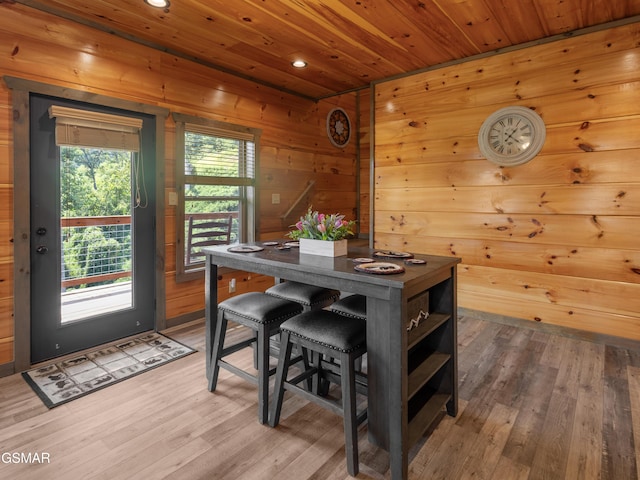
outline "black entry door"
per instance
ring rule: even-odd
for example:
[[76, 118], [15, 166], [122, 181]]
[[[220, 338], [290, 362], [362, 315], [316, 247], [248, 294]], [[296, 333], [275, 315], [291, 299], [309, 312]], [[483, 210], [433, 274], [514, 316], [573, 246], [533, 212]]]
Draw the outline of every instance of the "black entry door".
[[[32, 94], [30, 101], [31, 200], [31, 362], [35, 363], [152, 329], [155, 325], [154, 241], [155, 188], [154, 155], [155, 117]], [[142, 119], [139, 151], [131, 151], [123, 145], [122, 149], [56, 144], [56, 119], [50, 117], [49, 109], [52, 105]]]

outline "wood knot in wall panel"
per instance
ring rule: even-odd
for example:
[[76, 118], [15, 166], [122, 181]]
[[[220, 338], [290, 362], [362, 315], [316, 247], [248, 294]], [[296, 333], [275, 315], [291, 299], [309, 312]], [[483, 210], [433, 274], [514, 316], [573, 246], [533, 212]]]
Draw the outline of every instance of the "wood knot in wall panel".
[[495, 178], [499, 180], [500, 182], [505, 183], [510, 181], [511, 180], [511, 176], [502, 170], [499, 171], [495, 173]]
[[588, 144], [584, 143], [581, 143], [577, 145], [580, 149], [586, 152], [591, 152], [595, 151], [595, 148], [592, 146]]

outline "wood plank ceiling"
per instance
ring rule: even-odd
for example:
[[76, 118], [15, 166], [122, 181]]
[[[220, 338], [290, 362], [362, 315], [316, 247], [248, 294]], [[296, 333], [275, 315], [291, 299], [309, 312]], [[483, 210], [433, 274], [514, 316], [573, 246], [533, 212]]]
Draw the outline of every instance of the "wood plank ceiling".
[[[141, 0], [15, 0], [20, 3], [95, 27], [257, 82], [308, 98], [317, 99], [366, 87], [372, 82], [441, 64], [620, 20], [639, 21], [640, 0], [298, 0], [173, 0], [167, 9], [152, 8]], [[294, 69], [290, 63], [298, 58], [309, 62], [305, 69]]]

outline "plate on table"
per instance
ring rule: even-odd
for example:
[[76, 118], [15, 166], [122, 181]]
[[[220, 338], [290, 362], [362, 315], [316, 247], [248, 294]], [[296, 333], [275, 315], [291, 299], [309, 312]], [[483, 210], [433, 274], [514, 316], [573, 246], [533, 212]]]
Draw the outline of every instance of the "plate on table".
[[299, 241], [289, 241], [284, 243], [284, 246], [289, 247], [299, 247]]
[[397, 259], [413, 258], [414, 255], [410, 253], [406, 252], [386, 251], [377, 251], [372, 254], [376, 257], [381, 258], [399, 258]]
[[360, 263], [358, 264], [366, 263], [370, 263], [375, 261], [374, 259], [365, 257], [357, 257], [359, 258], [354, 258], [351, 260], [355, 263]]
[[263, 246], [275, 246], [279, 245], [279, 242], [275, 241], [267, 241], [262, 243]]
[[355, 270], [360, 272], [372, 274], [385, 275], [403, 273], [405, 270], [403, 266], [392, 263], [384, 262], [373, 262], [371, 263], [364, 263], [355, 265], [354, 268]]
[[234, 246], [227, 249], [227, 251], [235, 253], [250, 253], [262, 251], [264, 250], [264, 248], [260, 246], [254, 245], [241, 245], [239, 246]]
[[423, 265], [427, 263], [427, 261], [422, 259], [419, 259], [412, 258], [408, 259], [405, 259], [404, 262], [405, 264], [410, 265]]

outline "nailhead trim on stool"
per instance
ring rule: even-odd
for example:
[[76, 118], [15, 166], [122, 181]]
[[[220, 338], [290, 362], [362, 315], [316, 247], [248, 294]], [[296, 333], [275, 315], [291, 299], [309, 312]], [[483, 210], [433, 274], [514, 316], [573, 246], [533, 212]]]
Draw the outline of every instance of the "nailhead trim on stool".
[[305, 311], [321, 309], [330, 305], [340, 298], [340, 291], [338, 290], [319, 287], [298, 282], [287, 281], [277, 284], [267, 289], [265, 293], [280, 298], [300, 303], [304, 308]]
[[[218, 305], [218, 314], [212, 350], [212, 362], [213, 370], [208, 389], [212, 392], [216, 390], [220, 366], [250, 382], [258, 385], [258, 418], [260, 423], [267, 423], [268, 411], [269, 383], [269, 376], [274, 372], [269, 370], [269, 338], [278, 333], [280, 325], [288, 319], [302, 312], [302, 306], [295, 302], [281, 299], [259, 292], [250, 292], [227, 299]], [[256, 342], [258, 374], [254, 375], [227, 362], [224, 357], [249, 346]], [[236, 322], [256, 332], [255, 337], [224, 347], [227, 324], [229, 320]]]
[[[285, 389], [342, 416], [344, 424], [347, 469], [350, 475], [355, 476], [359, 472], [358, 459], [358, 441], [357, 428], [366, 418], [366, 409], [358, 415], [356, 408], [356, 376], [354, 364], [366, 351], [366, 322], [361, 319], [342, 316], [327, 310], [315, 310], [298, 315], [282, 323], [281, 328], [281, 346], [276, 375], [274, 391], [269, 414], [269, 425], [278, 426]], [[312, 360], [304, 372], [292, 379], [288, 379], [291, 351], [294, 344], [312, 352]], [[326, 376], [335, 383], [340, 382], [342, 397], [338, 403], [317, 394], [320, 375]], [[311, 392], [297, 385], [297, 383], [313, 378]], [[339, 365], [322, 360], [323, 357], [339, 359]], [[361, 382], [363, 389], [366, 384]]]
[[366, 319], [366, 296], [362, 295], [354, 294], [342, 298], [333, 303], [329, 308], [332, 311], [345, 316]]

